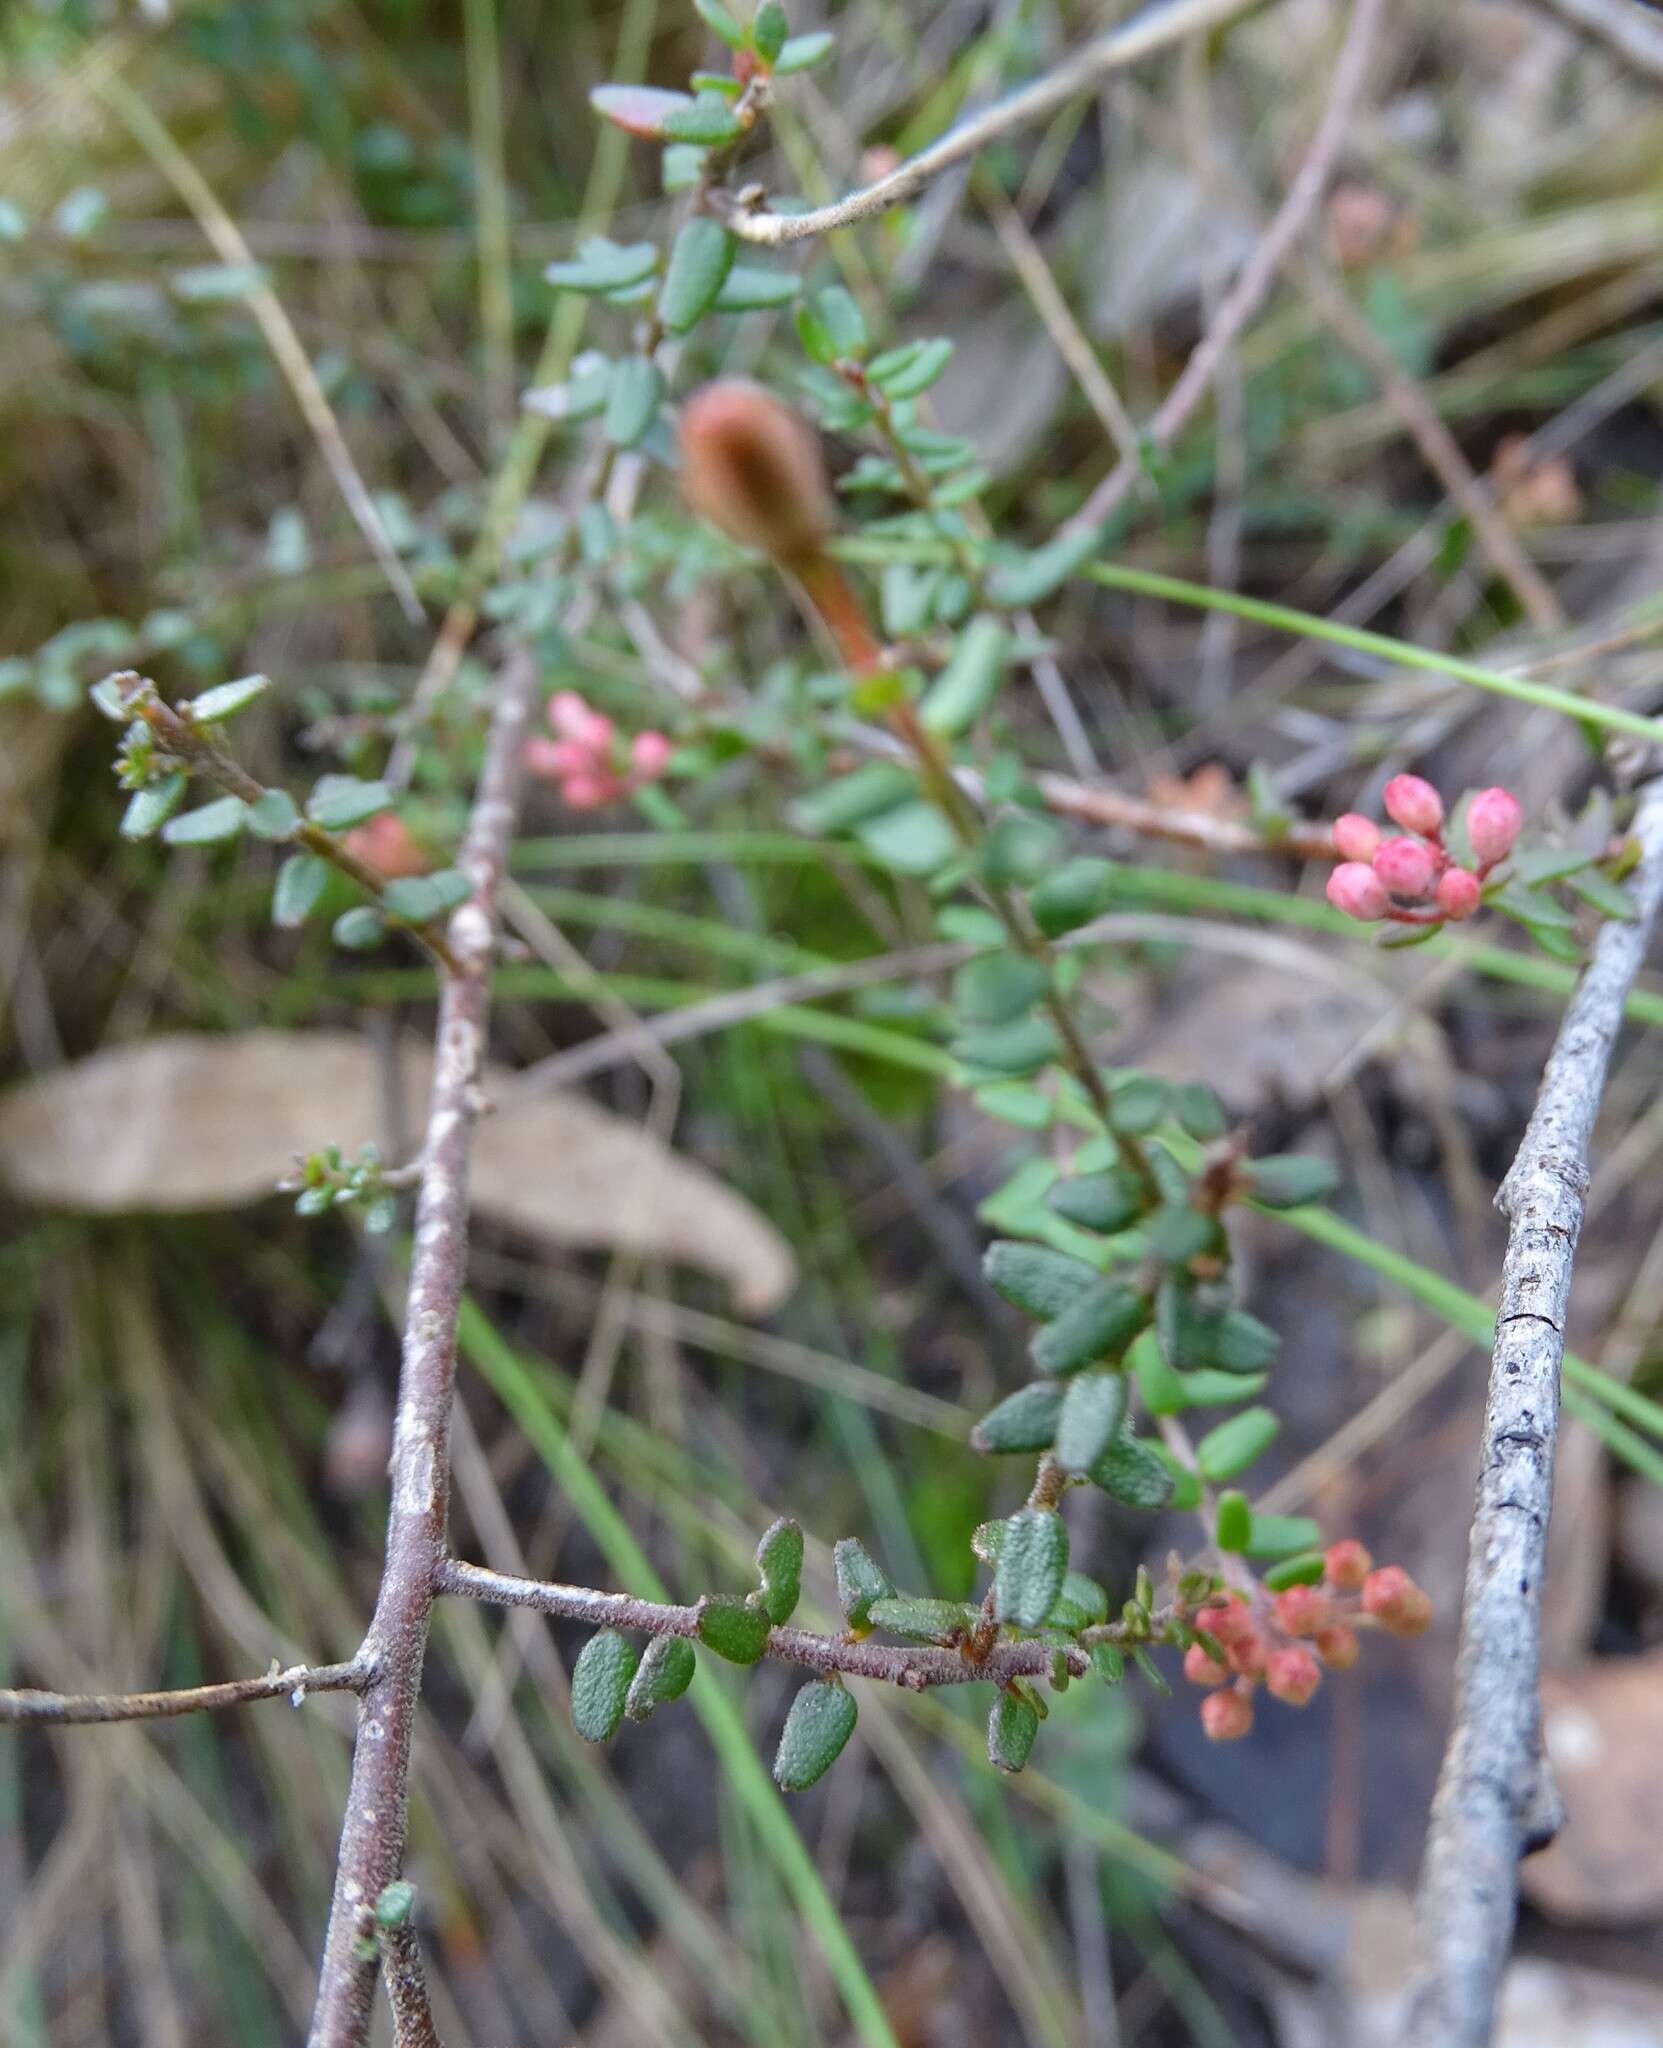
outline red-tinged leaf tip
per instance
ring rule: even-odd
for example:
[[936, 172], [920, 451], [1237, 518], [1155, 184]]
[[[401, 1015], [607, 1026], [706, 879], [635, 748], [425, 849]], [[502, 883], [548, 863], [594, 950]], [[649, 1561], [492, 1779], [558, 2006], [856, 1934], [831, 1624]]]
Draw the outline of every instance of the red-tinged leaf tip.
[[692, 104], [687, 94], [642, 85], [606, 84], [592, 88], [589, 97], [591, 106], [598, 115], [631, 134], [648, 139], [661, 140], [665, 136], [664, 121], [674, 110]]
[[729, 379], [705, 386], [683, 408], [680, 429], [684, 490], [692, 508], [740, 544], [755, 547], [786, 563], [801, 563], [817, 556], [834, 525], [833, 508], [817, 436], [802, 417], [764, 388], [745, 380]]

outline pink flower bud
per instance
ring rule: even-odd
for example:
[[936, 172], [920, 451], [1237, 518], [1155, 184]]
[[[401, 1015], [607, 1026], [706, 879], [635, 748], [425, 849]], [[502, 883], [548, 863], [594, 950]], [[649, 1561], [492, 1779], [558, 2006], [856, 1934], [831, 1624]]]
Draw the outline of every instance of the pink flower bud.
[[1300, 1646], [1274, 1652], [1268, 1660], [1265, 1673], [1266, 1686], [1273, 1696], [1292, 1706], [1301, 1707], [1307, 1703], [1321, 1684], [1321, 1667], [1313, 1654]]
[[1388, 782], [1383, 793], [1384, 808], [1389, 816], [1406, 830], [1433, 837], [1441, 830], [1444, 814], [1442, 799], [1430, 783], [1417, 776], [1403, 774], [1394, 777]]
[[1482, 890], [1477, 876], [1464, 868], [1452, 867], [1440, 878], [1435, 895], [1436, 906], [1449, 920], [1462, 921], [1479, 911], [1482, 901]]
[[1332, 831], [1334, 841], [1343, 861], [1369, 863], [1381, 841], [1381, 831], [1374, 821], [1359, 813], [1351, 812], [1342, 815], [1335, 820]]
[[1230, 1669], [1240, 1677], [1253, 1678], [1261, 1675], [1265, 1668], [1269, 1647], [1264, 1637], [1257, 1628], [1249, 1625], [1225, 1645]]
[[565, 738], [582, 740], [591, 712], [586, 700], [578, 691], [567, 689], [558, 692], [550, 699], [547, 710], [548, 722], [553, 730]]
[[1360, 1654], [1360, 1643], [1355, 1631], [1347, 1625], [1338, 1623], [1320, 1631], [1314, 1639], [1314, 1647], [1324, 1663], [1335, 1671], [1349, 1669], [1357, 1660]]
[[613, 720], [605, 714], [592, 710], [586, 712], [582, 728], [575, 736], [576, 743], [587, 749], [592, 759], [603, 765], [608, 759], [616, 741], [616, 730]]
[[1424, 897], [1431, 888], [1435, 866], [1432, 854], [1419, 840], [1405, 837], [1395, 837], [1383, 841], [1373, 857], [1372, 870], [1386, 888], [1396, 895], [1412, 899]]
[[1320, 1589], [1307, 1585], [1297, 1585], [1286, 1589], [1276, 1596], [1275, 1608], [1278, 1624], [1289, 1634], [1295, 1636], [1313, 1636], [1336, 1619], [1332, 1602]]
[[631, 764], [636, 775], [644, 781], [655, 781], [663, 775], [673, 752], [673, 744], [666, 735], [655, 730], [645, 730], [636, 735], [630, 747]]
[[1430, 1599], [1400, 1566], [1387, 1566], [1369, 1573], [1362, 1589], [1362, 1609], [1390, 1633], [1406, 1636], [1423, 1633], [1430, 1623], [1432, 1612]]
[[1191, 1683], [1202, 1686], [1216, 1686], [1226, 1681], [1229, 1675], [1226, 1669], [1209, 1656], [1200, 1643], [1192, 1643], [1186, 1652], [1183, 1665], [1183, 1676]]
[[1475, 856], [1481, 864], [1488, 866], [1506, 858], [1517, 838], [1523, 822], [1521, 808], [1516, 798], [1505, 788], [1494, 786], [1478, 792], [1470, 801], [1466, 816], [1467, 836]]
[[833, 527], [834, 514], [818, 438], [800, 415], [759, 385], [731, 378], [704, 387], [683, 408], [679, 431], [685, 493], [693, 509], [739, 543], [755, 547], [788, 564], [811, 560], [820, 552]]
[[1200, 1717], [1204, 1733], [1211, 1741], [1230, 1741], [1240, 1739], [1249, 1733], [1253, 1724], [1253, 1710], [1250, 1696], [1234, 1688], [1212, 1692], [1201, 1702]]
[[1325, 1554], [1325, 1577], [1328, 1585], [1339, 1590], [1356, 1590], [1362, 1587], [1373, 1565], [1372, 1555], [1357, 1539], [1342, 1539], [1329, 1546]]
[[348, 851], [387, 880], [423, 875], [430, 871], [433, 862], [395, 811], [387, 810], [377, 814], [345, 835], [344, 845]]
[[1359, 862], [1346, 862], [1335, 868], [1327, 879], [1326, 898], [1335, 908], [1360, 921], [1373, 922], [1383, 917], [1388, 906], [1386, 888], [1371, 867]]
[[597, 809], [613, 801], [620, 792], [619, 784], [612, 777], [594, 773], [581, 773], [569, 776], [563, 784], [561, 794], [568, 807], [577, 810]]
[[1226, 1599], [1199, 1610], [1194, 1617], [1195, 1626], [1226, 1646], [1242, 1634], [1252, 1630], [1252, 1619], [1245, 1605], [1237, 1601]]

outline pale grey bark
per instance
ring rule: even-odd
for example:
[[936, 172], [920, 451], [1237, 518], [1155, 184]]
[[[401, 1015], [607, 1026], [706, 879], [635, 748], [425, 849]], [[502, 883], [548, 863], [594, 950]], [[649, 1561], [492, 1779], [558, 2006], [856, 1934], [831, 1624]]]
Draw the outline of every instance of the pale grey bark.
[[1558, 1806], [1541, 1748], [1539, 1694], [1541, 1591], [1550, 1507], [1567, 1305], [1589, 1178], [1588, 1155], [1612, 1048], [1663, 897], [1663, 780], [1653, 780], [1642, 793], [1634, 828], [1642, 857], [1628, 885], [1639, 907], [1634, 922], [1605, 922], [1561, 1025], [1523, 1141], [1496, 1200], [1509, 1222], [1463, 1610], [1453, 1724], [1436, 1793], [1417, 1905], [1423, 1956], [1406, 2038], [1447, 2048], [1483, 2048], [1491, 2039], [1496, 1996], [1513, 1934], [1519, 1857], [1552, 1835]]

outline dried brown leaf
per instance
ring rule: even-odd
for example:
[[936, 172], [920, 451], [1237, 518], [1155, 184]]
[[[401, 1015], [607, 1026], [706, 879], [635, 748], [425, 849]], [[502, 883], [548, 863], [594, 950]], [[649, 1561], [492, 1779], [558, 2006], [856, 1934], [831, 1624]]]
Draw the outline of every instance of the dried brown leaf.
[[[379, 1055], [367, 1041], [347, 1033], [261, 1031], [235, 1036], [167, 1035], [103, 1052], [0, 1096], [0, 1178], [17, 1198], [45, 1206], [99, 1213], [219, 1209], [261, 1199], [291, 1171], [296, 1157], [334, 1142], [348, 1154], [381, 1139]], [[704, 1269], [725, 1279], [743, 1313], [766, 1314], [788, 1294], [796, 1276], [791, 1250], [766, 1218], [706, 1170], [663, 1147], [651, 1134], [572, 1094], [516, 1097], [511, 1111], [481, 1120], [474, 1155], [474, 1212], [555, 1246], [623, 1248]], [[398, 1059], [407, 1102], [426, 1098], [432, 1053], [413, 1042]], [[487, 1100], [503, 1095], [513, 1075], [493, 1067], [483, 1077]]]

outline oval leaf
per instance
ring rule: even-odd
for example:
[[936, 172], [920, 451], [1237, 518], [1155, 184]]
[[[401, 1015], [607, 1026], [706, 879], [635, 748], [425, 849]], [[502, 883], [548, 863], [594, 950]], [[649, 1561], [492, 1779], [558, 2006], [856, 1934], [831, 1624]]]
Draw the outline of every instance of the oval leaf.
[[857, 1720], [857, 1705], [851, 1693], [841, 1684], [822, 1680], [803, 1687], [792, 1702], [773, 1765], [773, 1776], [783, 1792], [804, 1791], [822, 1777], [844, 1748]]
[[696, 1659], [691, 1641], [679, 1636], [661, 1636], [650, 1640], [630, 1683], [624, 1705], [625, 1715], [633, 1721], [644, 1722], [661, 1705], [681, 1697], [688, 1689], [695, 1675]]
[[1030, 1508], [1009, 1519], [999, 1555], [994, 1584], [994, 1609], [997, 1620], [1024, 1628], [1042, 1627], [1060, 1592], [1068, 1564], [1068, 1534], [1059, 1516], [1052, 1511]]
[[615, 1631], [605, 1631], [591, 1638], [581, 1652], [572, 1675], [571, 1702], [573, 1721], [580, 1735], [592, 1743], [610, 1740], [624, 1716], [626, 1701], [640, 1656], [632, 1640]]

